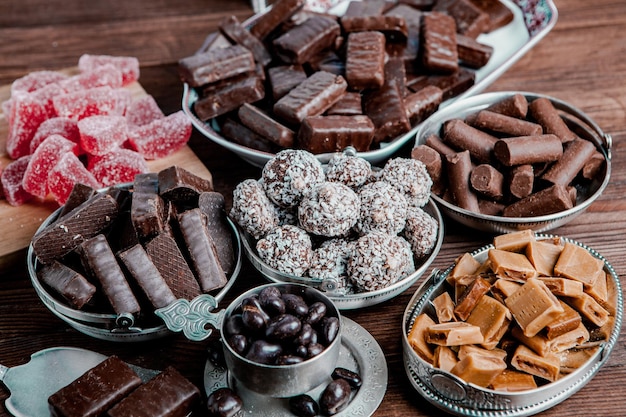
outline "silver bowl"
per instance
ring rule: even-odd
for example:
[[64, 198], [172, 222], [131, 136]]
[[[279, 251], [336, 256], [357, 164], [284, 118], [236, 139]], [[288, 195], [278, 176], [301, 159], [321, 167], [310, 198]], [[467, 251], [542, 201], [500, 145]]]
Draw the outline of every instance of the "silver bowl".
[[415, 146], [422, 145], [431, 134], [440, 134], [443, 123], [451, 119], [462, 118], [479, 111], [498, 101], [516, 94], [523, 94], [529, 102], [538, 98], [546, 98], [550, 100], [556, 109], [560, 111], [564, 119], [576, 132], [580, 136], [594, 143], [605, 159], [606, 163], [601, 178], [596, 178], [589, 184], [582, 187], [577, 187], [578, 192], [576, 205], [569, 209], [557, 213], [541, 216], [516, 218], [482, 214], [463, 209], [445, 200], [434, 193], [430, 194], [445, 215], [462, 224], [478, 230], [493, 233], [505, 233], [528, 229], [538, 232], [544, 232], [561, 226], [569, 222], [585, 211], [602, 193], [608, 184], [611, 171], [611, 157], [612, 137], [608, 134], [603, 132], [595, 122], [579, 109], [561, 100], [541, 94], [519, 91], [508, 91], [481, 94], [458, 101], [446, 108], [437, 112], [420, 125], [415, 140]]
[[[444, 271], [433, 271], [432, 275], [419, 287], [408, 304], [403, 316], [402, 325], [402, 340], [404, 368], [413, 388], [429, 402], [441, 409], [458, 416], [487, 417], [517, 417], [533, 415], [552, 407], [572, 396], [592, 379], [608, 359], [611, 352], [617, 343], [622, 324], [623, 308], [623, 295], [619, 278], [616, 272], [607, 260], [594, 250], [582, 244], [567, 238], [560, 238], [564, 241], [579, 245], [604, 262], [604, 269], [611, 278], [617, 295], [614, 327], [608, 340], [602, 343], [593, 355], [577, 370], [562, 378], [534, 389], [520, 392], [507, 392], [491, 390], [466, 382], [450, 373], [434, 367], [416, 354], [409, 343], [408, 334], [416, 317], [422, 313], [432, 312], [431, 301], [445, 291], [446, 278], [452, 271], [454, 264]], [[473, 252], [472, 255], [480, 262], [486, 260], [488, 251], [494, 245], [488, 245]], [[537, 240], [554, 238], [553, 235], [537, 234]]]

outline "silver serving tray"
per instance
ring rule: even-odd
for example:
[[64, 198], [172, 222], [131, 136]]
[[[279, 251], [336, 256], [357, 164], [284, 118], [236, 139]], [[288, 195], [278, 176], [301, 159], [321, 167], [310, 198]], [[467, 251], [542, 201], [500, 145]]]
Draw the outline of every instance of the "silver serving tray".
[[[557, 8], [552, 0], [527, 1], [523, 0], [500, 0], [514, 12], [514, 20], [506, 26], [487, 34], [481, 34], [477, 39], [481, 42], [490, 45], [494, 48], [494, 52], [488, 64], [476, 72], [475, 84], [462, 94], [441, 104], [440, 110], [464, 97], [475, 95], [489, 86], [542, 39], [555, 26], [558, 16]], [[212, 141], [233, 152], [246, 161], [255, 166], [262, 167], [274, 154], [260, 151], [237, 144], [221, 136], [218, 123], [213, 119], [205, 123], [194, 115], [193, 104], [199, 99], [195, 89], [191, 88], [185, 83], [182, 100], [182, 109], [199, 132]], [[358, 153], [359, 156], [375, 164], [388, 158], [414, 137], [419, 125], [389, 143], [383, 143], [380, 149]], [[328, 12], [340, 16], [345, 13], [350, 0], [343, 0], [336, 3]], [[259, 13], [245, 21], [244, 25], [252, 25], [259, 17]], [[321, 154], [317, 157], [326, 163], [332, 154]]]

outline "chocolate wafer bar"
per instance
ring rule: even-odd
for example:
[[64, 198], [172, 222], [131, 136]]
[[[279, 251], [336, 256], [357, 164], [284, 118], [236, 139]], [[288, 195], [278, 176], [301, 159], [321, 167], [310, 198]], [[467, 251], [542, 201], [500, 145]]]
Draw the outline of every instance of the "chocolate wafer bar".
[[158, 189], [148, 192], [146, 187], [145, 191], [135, 190], [133, 194], [131, 205], [130, 215], [133, 227], [139, 239], [145, 240], [163, 231], [166, 224], [166, 204], [158, 193]]
[[244, 103], [254, 103], [264, 98], [265, 94], [264, 80], [255, 72], [248, 72], [241, 76], [234, 77], [226, 82], [208, 86], [203, 89], [198, 100], [193, 104], [194, 112], [203, 122], [236, 109]]
[[221, 126], [221, 132], [223, 136], [233, 142], [246, 147], [264, 152], [275, 153], [275, 147], [273, 143], [249, 129], [247, 127], [231, 118], [227, 118]]
[[239, 120], [248, 128], [259, 135], [283, 148], [289, 148], [293, 146], [295, 134], [292, 130], [278, 122], [255, 106], [248, 104], [243, 104], [238, 111]]
[[439, 87], [433, 86], [428, 86], [423, 89], [413, 93], [407, 94], [404, 98], [404, 103], [407, 114], [412, 123], [416, 124], [422, 122], [437, 110], [443, 99], [443, 92]]
[[493, 46], [482, 43], [471, 37], [459, 34], [457, 34], [457, 52], [459, 59], [465, 66], [476, 69], [481, 68], [487, 64], [494, 52]]
[[97, 191], [97, 190], [87, 185], [80, 183], [75, 183], [69, 196], [65, 203], [61, 208], [59, 214], [59, 218], [63, 217], [66, 214], [86, 201], [94, 195]]
[[278, 100], [295, 87], [304, 81], [307, 77], [305, 72], [301, 65], [283, 65], [270, 68], [267, 71], [269, 82], [271, 86], [273, 99]]
[[41, 281], [53, 289], [60, 295], [73, 307], [77, 309], [82, 309], [92, 298], [96, 291], [96, 287], [86, 279], [83, 275], [58, 261], [55, 261], [50, 264], [45, 265], [38, 271], [37, 276]]
[[343, 96], [332, 106], [326, 111], [326, 115], [341, 115], [348, 116], [359, 115], [363, 114], [362, 103], [362, 97], [360, 93], [356, 92], [345, 92]]
[[374, 125], [368, 116], [360, 115], [351, 116], [331, 115], [328, 116], [318, 116], [308, 117], [303, 120], [298, 133], [298, 143], [300, 147], [310, 152], [315, 154], [335, 152], [340, 152], [349, 146], [354, 147], [358, 152], [368, 151], [374, 135]]
[[340, 26], [335, 20], [320, 16], [314, 16], [309, 18], [301, 24], [289, 30], [274, 40], [273, 45], [276, 53], [285, 63], [300, 64], [304, 63], [321, 51], [332, 46], [336, 38], [340, 33]]
[[162, 197], [175, 203], [197, 203], [198, 195], [202, 192], [213, 190], [212, 177], [204, 178], [194, 174], [187, 170], [178, 166], [172, 166], [158, 172], [159, 186], [159, 192]]
[[182, 80], [193, 87], [197, 87], [232, 77], [236, 75], [254, 71], [255, 67], [254, 55], [246, 48], [240, 45], [232, 45], [232, 46], [210, 50], [204, 53], [193, 55], [179, 60], [178, 65], [179, 74]]
[[456, 72], [459, 68], [456, 35], [456, 24], [454, 18], [446, 14], [439, 12], [431, 12], [424, 15], [422, 27], [423, 51], [422, 62], [425, 68], [435, 73], [441, 73], [448, 74]]
[[[455, 0], [451, 2], [439, 2], [438, 5], [442, 3], [447, 14], [453, 17], [456, 23], [457, 31], [459, 34], [474, 38], [478, 37], [480, 34], [488, 31], [490, 27], [490, 22], [489, 15], [478, 7], [473, 4], [471, 0]], [[439, 10], [436, 6], [434, 10]]]
[[443, 75], [421, 75], [407, 80], [407, 84], [410, 90], [414, 91], [418, 91], [428, 86], [438, 86], [443, 92], [443, 101], [447, 100], [460, 94], [467, 90], [474, 85], [476, 75], [474, 71], [466, 68], [460, 67], [459, 70], [451, 74]]
[[232, 230], [226, 215], [225, 200], [223, 195], [218, 192], [204, 192], [199, 195], [198, 204], [199, 208], [205, 216], [207, 229], [215, 245], [220, 264], [225, 273], [229, 275], [234, 271], [236, 259], [234, 254]]
[[385, 37], [381, 32], [373, 31], [349, 33], [346, 57], [346, 79], [351, 90], [361, 90], [369, 88], [380, 88], [384, 82], [385, 50]]
[[348, 16], [344, 15], [340, 20], [344, 31], [348, 33], [368, 31], [377, 31], [381, 32], [385, 35], [389, 42], [406, 42], [408, 34], [408, 28], [404, 17], [392, 15], [364, 15]]
[[259, 38], [251, 34], [238, 20], [234, 15], [226, 17], [220, 22], [219, 27], [220, 31], [231, 41], [244, 47], [251, 51], [256, 62], [264, 66], [268, 65], [272, 61], [272, 57]]
[[262, 40], [282, 23], [288, 19], [305, 5], [305, 0], [277, 0], [272, 4], [272, 8], [257, 19], [250, 30], [251, 34]]

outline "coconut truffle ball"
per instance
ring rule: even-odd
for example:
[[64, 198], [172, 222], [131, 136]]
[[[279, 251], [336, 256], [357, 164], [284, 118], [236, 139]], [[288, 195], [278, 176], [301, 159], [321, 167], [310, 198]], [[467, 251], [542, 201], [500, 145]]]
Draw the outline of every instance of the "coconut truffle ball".
[[404, 194], [410, 206], [423, 207], [428, 201], [432, 184], [432, 180], [426, 169], [426, 167], [421, 161], [408, 158], [395, 158], [389, 160], [385, 165], [382, 172], [382, 179], [390, 184], [399, 191]]
[[372, 174], [371, 164], [366, 160], [357, 156], [341, 154], [335, 154], [329, 161], [326, 167], [326, 177], [327, 181], [337, 182], [342, 183], [354, 189], [355, 189], [366, 183]]
[[311, 191], [303, 197], [298, 207], [298, 219], [301, 227], [310, 233], [327, 237], [343, 236], [354, 226], [359, 218], [360, 208], [360, 200], [357, 194], [350, 188], [344, 184], [331, 182], [324, 182], [314, 186]]
[[377, 232], [373, 232], [359, 238], [356, 242], [355, 247], [348, 261], [347, 267], [348, 275], [359, 292], [373, 291], [388, 287], [403, 277], [413, 272], [415, 268], [410, 245], [403, 237]]
[[273, 202], [282, 207], [293, 207], [297, 205], [303, 196], [315, 185], [326, 180], [321, 162], [312, 154], [304, 150], [286, 149], [278, 153], [271, 159], [267, 162], [262, 171], [262, 183], [268, 196]]
[[313, 253], [312, 244], [310, 237], [304, 230], [296, 226], [290, 225], [284, 225], [277, 227], [257, 242], [257, 251], [261, 259], [271, 267], [279, 271], [296, 276], [303, 276], [309, 267]]
[[342, 238], [335, 238], [323, 242], [318, 248], [314, 250], [310, 266], [308, 271], [308, 275], [313, 278], [325, 279], [329, 278], [334, 279], [338, 279], [347, 275], [347, 265], [348, 259], [354, 247], [355, 243]]
[[416, 207], [410, 207], [408, 211], [406, 223], [403, 235], [410, 244], [413, 252], [416, 258], [420, 258], [431, 253], [436, 243], [439, 226], [437, 220], [420, 208]]
[[278, 225], [278, 218], [274, 206], [267, 196], [262, 186], [255, 180], [251, 179], [247, 179], [237, 185], [233, 192], [233, 200], [230, 215], [239, 225], [244, 230], [257, 239], [265, 235], [271, 230]]
[[360, 190], [358, 194], [361, 202], [360, 212], [360, 216], [354, 229], [362, 235], [375, 231], [393, 234], [397, 234], [401, 232], [405, 225], [407, 209], [408, 207], [407, 201], [403, 195], [388, 183], [383, 181], [378, 181], [364, 185]]

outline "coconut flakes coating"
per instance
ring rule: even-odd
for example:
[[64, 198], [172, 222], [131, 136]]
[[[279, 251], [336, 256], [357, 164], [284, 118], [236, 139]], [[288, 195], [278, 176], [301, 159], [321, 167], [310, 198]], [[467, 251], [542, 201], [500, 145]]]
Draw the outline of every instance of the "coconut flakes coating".
[[335, 154], [329, 161], [326, 167], [326, 177], [327, 181], [339, 182], [344, 184], [351, 188], [355, 189], [366, 183], [372, 174], [371, 164], [366, 160], [357, 156], [341, 154]]
[[262, 237], [278, 225], [278, 218], [274, 206], [267, 196], [262, 186], [255, 179], [246, 179], [237, 185], [233, 192], [233, 196], [232, 207], [230, 213], [230, 217], [236, 221], [240, 227], [256, 239]]
[[406, 225], [402, 234], [409, 243], [416, 258], [421, 258], [431, 253], [436, 243], [439, 226], [437, 220], [420, 208], [416, 207], [411, 207], [408, 211]]
[[313, 253], [312, 244], [310, 237], [304, 230], [296, 226], [290, 225], [284, 225], [277, 227], [256, 243], [257, 251], [260, 258], [269, 266], [279, 271], [296, 276], [303, 276], [310, 265]]
[[355, 243], [342, 238], [335, 238], [323, 242], [318, 248], [314, 250], [310, 266], [308, 271], [308, 275], [313, 278], [325, 279], [329, 278], [334, 279], [338, 279], [347, 275], [347, 265], [348, 259], [354, 247]]
[[360, 216], [355, 226], [356, 231], [363, 235], [375, 231], [387, 233], [395, 235], [401, 232], [405, 225], [408, 204], [405, 197], [388, 183], [383, 181], [378, 181], [364, 185], [360, 190], [358, 194], [361, 202], [360, 212]]
[[382, 179], [404, 194], [410, 206], [423, 207], [428, 201], [432, 185], [432, 180], [426, 169], [426, 166], [419, 160], [408, 158], [395, 158], [389, 160], [385, 165], [382, 172]]
[[344, 184], [331, 182], [323, 182], [313, 187], [310, 193], [304, 196], [298, 207], [298, 217], [301, 227], [308, 232], [318, 235], [328, 237], [342, 236], [349, 232], [356, 223], [359, 218], [360, 210], [360, 200], [357, 194], [350, 188]]
[[309, 192], [312, 187], [317, 184], [325, 181], [325, 176], [321, 162], [312, 154], [303, 150], [287, 149], [277, 153], [274, 157], [267, 162], [262, 171], [262, 183], [269, 198], [278, 205], [282, 207], [293, 207], [297, 205], [305, 194]]

